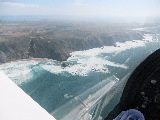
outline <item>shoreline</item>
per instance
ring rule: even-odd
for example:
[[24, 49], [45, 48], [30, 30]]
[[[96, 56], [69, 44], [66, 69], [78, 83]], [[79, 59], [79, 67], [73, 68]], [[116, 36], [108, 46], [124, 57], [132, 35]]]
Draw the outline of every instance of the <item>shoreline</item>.
[[29, 61], [36, 60], [34, 61], [38, 60], [36, 61], [41, 60], [50, 60], [52, 59], [44, 58], [30, 58], [26, 59], [22, 59], [11, 61], [6, 62], [4, 63], [0, 63], [0, 66], [6, 64], [14, 62], [12, 63], [16, 62], [25, 61]]
[[[14, 62], [20, 62], [20, 61], [32, 61], [32, 60], [38, 61], [38, 60], [53, 60], [53, 59], [49, 59], [49, 58], [28, 58], [28, 59], [19, 59], [19, 60], [8, 61], [4, 63], [0, 63], [0, 67], [1, 65], [8, 64], [8, 63], [12, 63], [13, 62], [14, 63]], [[150, 35], [154, 35], [154, 34], [143, 34], [143, 39], [141, 41], [149, 41], [150, 42], [155, 40]], [[138, 40], [131, 40], [135, 42], [135, 41], [138, 41]], [[118, 47], [117, 45], [116, 47]], [[151, 37], [151, 38], [148, 37]], [[152, 38], [152, 39], [151, 38]], [[127, 41], [126, 41], [127, 42]], [[125, 43], [125, 42], [124, 42]], [[104, 47], [104, 46], [103, 46]], [[92, 48], [93, 49], [93, 48]], [[74, 52], [75, 52], [75, 51]], [[70, 53], [71, 54], [71, 53]], [[61, 62], [62, 62], [62, 61]]]

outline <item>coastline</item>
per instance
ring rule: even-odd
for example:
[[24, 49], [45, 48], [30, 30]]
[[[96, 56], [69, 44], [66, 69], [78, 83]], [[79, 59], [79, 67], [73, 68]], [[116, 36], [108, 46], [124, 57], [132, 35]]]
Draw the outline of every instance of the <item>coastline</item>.
[[[27, 59], [21, 59], [10, 61], [4, 62], [6, 63], [0, 63], [0, 66], [5, 64], [17, 62], [24, 61], [29, 61], [36, 60], [34, 61], [43, 60], [53, 60], [55, 59], [43, 58], [29, 58]], [[155, 39], [153, 39], [153, 35], [155, 34], [143, 34], [143, 39], [139, 41], [149, 41], [147, 42], [155, 41]], [[134, 41], [135, 42], [140, 40], [132, 40], [132, 43]], [[120, 43], [122, 42], [118, 42], [116, 43]], [[127, 41], [126, 40], [126, 42], [127, 42]], [[129, 42], [129, 41], [128, 40], [128, 42]], [[125, 42], [124, 41], [124, 43], [125, 43]], [[117, 45], [117, 47], [118, 47], [118, 46]], [[92, 47], [92, 49], [93, 49], [93, 48]], [[82, 51], [83, 51], [83, 50], [82, 49]], [[74, 50], [74, 52], [75, 52], [75, 51]], [[70, 52], [70, 54], [71, 54], [71, 53]], [[68, 58], [67, 57], [67, 59], [68, 59]], [[64, 59], [64, 61], [65, 61], [65, 60]]]
[[14, 62], [12, 63], [16, 62], [25, 61], [29, 61], [36, 60], [34, 61], [38, 60], [36, 61], [41, 60], [51, 60], [47, 58], [30, 58], [28, 59], [22, 59], [11, 61], [6, 62], [4, 63], [0, 63], [0, 66], [6, 64]]

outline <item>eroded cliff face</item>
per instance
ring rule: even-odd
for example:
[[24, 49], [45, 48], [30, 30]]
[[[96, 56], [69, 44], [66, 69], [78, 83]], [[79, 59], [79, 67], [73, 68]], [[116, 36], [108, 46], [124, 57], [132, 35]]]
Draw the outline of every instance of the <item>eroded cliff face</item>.
[[[109, 30], [108, 29], [112, 29], [108, 27], [107, 30], [107, 31], [101, 27], [100, 28], [96, 27], [92, 30], [93, 27], [89, 26], [84, 28], [82, 24], [78, 28], [76, 24], [71, 26], [67, 24], [66, 26], [62, 25], [58, 26], [53, 24], [48, 26], [44, 23], [39, 25], [32, 23], [27, 23], [27, 25], [24, 23], [9, 23], [1, 30], [0, 47], [0, 63], [22, 59], [35, 58], [47, 58], [56, 60], [60, 61], [64, 61], [69, 57], [71, 52], [75, 51], [84, 50], [100, 47], [105, 46], [110, 46], [115, 44], [115, 42], [124, 42], [130, 40], [138, 40], [143, 38], [143, 34], [139, 33], [140, 32], [129, 30], [125, 31], [115, 29]], [[23, 24], [20, 27], [19, 24]]]
[[0, 42], [0, 61], [1, 63], [5, 62], [10, 61], [21, 59], [34, 58], [47, 58], [62, 61], [66, 60], [70, 55], [70, 52], [74, 51], [92, 49], [90, 48], [100, 47], [104, 45], [112, 45], [114, 44], [112, 39], [108, 40], [110, 41], [105, 43], [103, 41], [91, 39], [87, 40], [87, 41], [82, 39], [78, 40], [76, 39], [72, 39], [65, 41], [66, 40], [54, 41], [48, 41], [43, 39], [37, 38], [32, 39], [28, 38], [25, 38], [25, 40], [23, 39], [19, 40], [13, 39], [15, 40], [9, 40]]
[[1, 50], [0, 55], [0, 62], [2, 63], [15, 60], [28, 58], [29, 57], [27, 52], [29, 51], [27, 51], [29, 44], [29, 43], [27, 39], [26, 40], [22, 40], [14, 39], [12, 40], [0, 41], [0, 52]]

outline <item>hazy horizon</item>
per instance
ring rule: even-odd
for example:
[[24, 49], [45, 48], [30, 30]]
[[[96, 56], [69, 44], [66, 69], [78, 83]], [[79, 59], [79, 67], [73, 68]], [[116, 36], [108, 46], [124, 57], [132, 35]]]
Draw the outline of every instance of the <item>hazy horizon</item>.
[[[11, 19], [14, 17], [22, 17], [29, 20], [30, 18], [35, 19], [36, 16], [38, 20], [39, 19], [63, 19], [74, 20], [103, 21], [110, 21], [114, 22], [114, 21], [135, 22], [145, 22], [149, 19], [156, 18], [160, 18], [160, 1], [158, 0], [44, 0], [0, 0], [0, 19], [3, 20], [7, 18], [7, 17]], [[38, 16], [42, 16], [40, 17], [38, 19]]]

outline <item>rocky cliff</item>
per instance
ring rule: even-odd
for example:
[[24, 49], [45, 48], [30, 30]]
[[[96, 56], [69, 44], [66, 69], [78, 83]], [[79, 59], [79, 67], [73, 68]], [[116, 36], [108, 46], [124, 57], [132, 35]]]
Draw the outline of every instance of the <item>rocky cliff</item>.
[[47, 58], [62, 61], [66, 60], [70, 55], [70, 53], [74, 51], [85, 50], [98, 47], [114, 45], [116, 41], [117, 42], [124, 42], [130, 40], [135, 40], [142, 39], [143, 35], [140, 33], [136, 31], [129, 30], [125, 31], [115, 29], [109, 30], [107, 30], [112, 28], [108, 28], [110, 27], [104, 29], [103, 27], [92, 27], [88, 25], [87, 27], [82, 25], [60, 24], [61, 23], [52, 24], [47, 24], [47, 25], [43, 23], [27, 23], [21, 22], [23, 23], [3, 23], [3, 28], [0, 32], [1, 33], [0, 44], [0, 63], [4, 63], [10, 61], [22, 59], [35, 58]]

